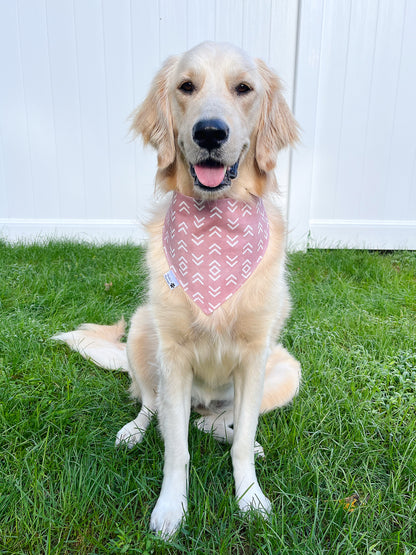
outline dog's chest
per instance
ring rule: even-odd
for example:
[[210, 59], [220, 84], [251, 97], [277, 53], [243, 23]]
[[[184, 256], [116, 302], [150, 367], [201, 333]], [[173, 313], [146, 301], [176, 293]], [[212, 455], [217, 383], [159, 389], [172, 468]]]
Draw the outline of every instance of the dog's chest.
[[205, 314], [210, 314], [234, 294], [252, 274], [265, 254], [269, 239], [269, 226], [266, 212], [262, 200], [254, 196], [251, 204], [231, 199], [220, 199], [210, 202], [197, 200], [175, 192], [166, 216], [163, 231], [163, 242], [165, 254], [171, 270], [166, 276], [168, 283], [172, 286], [179, 284], [193, 301], [202, 309]]
[[193, 404], [199, 404], [207, 407], [212, 401], [230, 401], [233, 396], [233, 370], [239, 363], [238, 349], [227, 340], [213, 342], [209, 341], [207, 337], [202, 337], [199, 341], [195, 342], [194, 350], [191, 359], [193, 374], [193, 381], [192, 392]]

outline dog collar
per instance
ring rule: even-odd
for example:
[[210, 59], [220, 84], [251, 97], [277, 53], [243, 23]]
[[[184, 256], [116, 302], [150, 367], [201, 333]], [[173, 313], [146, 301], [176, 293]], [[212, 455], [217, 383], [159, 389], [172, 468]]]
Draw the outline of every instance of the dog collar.
[[252, 274], [265, 254], [269, 239], [269, 225], [262, 199], [252, 196], [253, 201], [249, 203], [227, 198], [210, 201], [198, 200], [175, 192], [165, 218], [163, 233], [163, 246], [170, 270], [164, 277], [172, 289], [179, 284], [205, 314], [210, 314], [232, 296]]

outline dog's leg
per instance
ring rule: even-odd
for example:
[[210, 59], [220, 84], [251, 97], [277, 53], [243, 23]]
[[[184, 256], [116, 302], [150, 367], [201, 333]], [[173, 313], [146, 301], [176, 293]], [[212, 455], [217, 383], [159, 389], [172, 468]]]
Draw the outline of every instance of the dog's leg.
[[151, 315], [150, 307], [146, 305], [138, 308], [132, 318], [127, 343], [127, 353], [129, 364], [129, 371], [132, 382], [130, 388], [131, 395], [142, 402], [141, 410], [136, 418], [121, 428], [117, 434], [116, 445], [125, 444], [130, 448], [141, 441], [153, 415], [157, 412], [157, 386], [158, 366], [156, 362], [158, 345], [156, 332]]
[[195, 421], [194, 424], [198, 429], [206, 433], [212, 434], [214, 438], [221, 442], [232, 444], [234, 432], [232, 427], [233, 421], [233, 415], [232, 411], [226, 411], [220, 414], [214, 413], [205, 415]]
[[255, 471], [254, 460], [254, 445], [259, 413], [263, 391], [264, 371], [266, 360], [267, 350], [263, 349], [253, 353], [246, 352], [239, 367], [234, 372], [234, 437], [231, 452], [232, 457], [237, 499], [240, 509], [244, 512], [254, 509], [266, 514], [271, 511], [271, 504], [269, 500], [263, 493], [258, 483]]
[[125, 445], [130, 448], [141, 442], [153, 416], [157, 410], [155, 397], [149, 397], [146, 401], [143, 400], [141, 409], [137, 417], [121, 428], [118, 432], [116, 438], [116, 446]]
[[141, 399], [142, 406], [138, 416], [119, 430], [116, 437], [116, 446], [123, 444], [130, 448], [141, 442], [153, 416], [157, 411], [157, 383], [155, 378], [157, 374], [157, 370], [153, 366], [148, 357], [145, 361], [141, 361], [141, 365], [137, 365], [137, 356], [135, 360], [131, 355], [132, 350], [134, 353], [134, 348], [144, 350], [147, 345], [143, 340], [141, 343], [136, 343], [133, 348], [129, 345], [131, 376], [132, 381], [130, 389], [132, 396]]
[[[210, 414], [197, 419], [194, 423], [198, 429], [206, 433], [211, 433], [215, 439], [221, 442], [232, 444], [234, 436], [233, 421], [233, 411], [227, 411], [220, 414]], [[254, 444], [254, 451], [255, 455], [262, 457], [264, 456], [264, 451], [261, 445], [257, 441]]]
[[159, 398], [158, 415], [165, 446], [164, 469], [164, 476], [160, 495], [151, 517], [151, 529], [166, 537], [172, 536], [178, 528], [187, 510], [187, 493], [189, 466], [188, 433], [191, 402], [191, 392], [193, 376], [191, 367], [175, 348], [170, 348], [169, 356], [163, 355], [162, 360], [159, 387]]

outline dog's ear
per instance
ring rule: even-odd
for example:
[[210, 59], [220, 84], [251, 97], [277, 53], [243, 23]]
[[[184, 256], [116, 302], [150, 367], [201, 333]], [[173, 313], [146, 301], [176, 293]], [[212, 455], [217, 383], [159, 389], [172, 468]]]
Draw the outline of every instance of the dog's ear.
[[282, 88], [279, 78], [273, 73], [263, 61], [258, 59], [256, 60], [259, 72], [262, 79], [265, 91], [265, 95], [262, 104], [257, 133], [256, 146], [256, 160], [260, 170], [267, 172], [273, 169], [276, 164], [278, 151], [287, 146], [295, 143], [298, 139], [298, 125], [291, 112], [281, 92]]
[[174, 162], [175, 158], [175, 148], [173, 127], [171, 110], [168, 93], [168, 84], [170, 75], [177, 62], [177, 57], [170, 57], [165, 62], [153, 80], [148, 96], [132, 115], [132, 122], [131, 129], [135, 135], [141, 135], [145, 144], [149, 143], [157, 150], [158, 156], [158, 166], [162, 169], [166, 168]]

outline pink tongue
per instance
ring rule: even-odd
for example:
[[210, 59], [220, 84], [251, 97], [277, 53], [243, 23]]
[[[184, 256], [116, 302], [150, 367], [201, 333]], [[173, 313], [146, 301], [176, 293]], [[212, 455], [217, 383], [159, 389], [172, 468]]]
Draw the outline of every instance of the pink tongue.
[[226, 167], [210, 167], [195, 165], [194, 168], [199, 181], [204, 186], [212, 188], [216, 187], [221, 184], [224, 178], [226, 170]]

